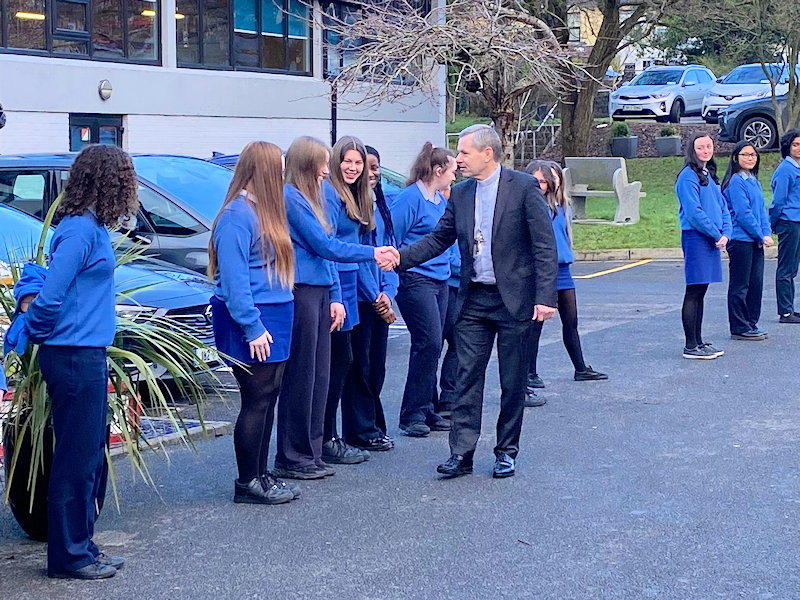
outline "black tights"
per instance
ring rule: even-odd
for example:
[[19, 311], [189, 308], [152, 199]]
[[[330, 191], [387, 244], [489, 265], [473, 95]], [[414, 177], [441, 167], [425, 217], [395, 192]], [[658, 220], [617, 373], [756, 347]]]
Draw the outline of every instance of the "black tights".
[[[578, 330], [578, 319], [576, 293], [574, 289], [558, 290], [558, 310], [562, 325], [562, 336], [563, 342], [576, 371], [585, 371], [586, 367], [582, 352]], [[532, 375], [537, 374], [537, 363], [539, 344], [543, 323], [537, 320], [533, 324], [529, 352], [529, 367], [528, 372]]]
[[338, 437], [337, 414], [346, 378], [353, 361], [350, 332], [334, 331], [331, 335], [331, 352], [329, 385], [325, 409], [323, 443]]
[[275, 409], [286, 362], [247, 364], [248, 373], [243, 367], [233, 366], [233, 373], [239, 385], [241, 400], [241, 409], [237, 419], [234, 431], [234, 445], [240, 481], [244, 483], [267, 473], [267, 462]]
[[703, 344], [701, 332], [702, 326], [704, 302], [704, 298], [709, 284], [688, 284], [686, 288], [682, 309], [682, 321], [686, 339], [686, 347], [692, 349]]

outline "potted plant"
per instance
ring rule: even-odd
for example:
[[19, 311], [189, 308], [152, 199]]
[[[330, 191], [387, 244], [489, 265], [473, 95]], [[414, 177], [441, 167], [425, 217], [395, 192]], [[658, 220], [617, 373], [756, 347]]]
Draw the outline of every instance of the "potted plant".
[[672, 125], [668, 125], [661, 128], [659, 135], [655, 140], [655, 146], [659, 157], [681, 155], [682, 149], [681, 138], [677, 129]]
[[[141, 390], [148, 394], [153, 412], [172, 421], [173, 428], [183, 435], [185, 431], [181, 414], [176, 409], [173, 399], [159, 382], [154, 370], [158, 364], [172, 376], [180, 393], [195, 403], [202, 424], [202, 404], [207, 397], [206, 387], [213, 393], [223, 387], [203, 357], [213, 349], [196, 338], [185, 326], [166, 317], [143, 315], [129, 318], [118, 316], [114, 343], [108, 350], [109, 384], [108, 402], [109, 426], [113, 425], [127, 452], [133, 468], [147, 483], [152, 484], [140, 442], [141, 435], [140, 418], [148, 413], [136, 391]], [[54, 442], [50, 418], [50, 403], [37, 358], [39, 347], [29, 343], [23, 353], [9, 352], [4, 358], [4, 367], [14, 390], [8, 417], [3, 432], [6, 480], [5, 499], [23, 530], [34, 539], [47, 540], [47, 489]], [[9, 264], [11, 277], [0, 282], [0, 314], [10, 320], [16, 309], [11, 289], [20, 276], [20, 262]], [[57, 200], [47, 214], [34, 261], [43, 265], [46, 236], [57, 205]], [[119, 506], [114, 467], [107, 452], [107, 473], [116, 501]], [[117, 256], [118, 265], [135, 260], [141, 251], [133, 248]], [[104, 477], [96, 504], [98, 512], [102, 507], [106, 489]], [[204, 386], [195, 375], [201, 371], [211, 376]], [[138, 290], [124, 290], [117, 295], [126, 297]], [[191, 445], [191, 439], [183, 437]]]
[[631, 136], [628, 124], [623, 121], [613, 123], [610, 132], [610, 148], [612, 156], [626, 158], [636, 158], [638, 151], [638, 136]]

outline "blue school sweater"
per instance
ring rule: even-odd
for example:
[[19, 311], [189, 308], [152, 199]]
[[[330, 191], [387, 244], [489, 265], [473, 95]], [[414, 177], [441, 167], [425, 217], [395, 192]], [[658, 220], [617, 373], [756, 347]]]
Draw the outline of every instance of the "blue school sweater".
[[[445, 211], [447, 202], [439, 191], [435, 192], [435, 202], [426, 198], [418, 183], [414, 183], [398, 194], [390, 208], [396, 237], [399, 249], [410, 246], [421, 239], [434, 230]], [[445, 253], [409, 270], [443, 282], [448, 279], [450, 275], [449, 257], [447, 251]]]
[[234, 321], [241, 326], [248, 341], [256, 339], [266, 331], [257, 305], [285, 303], [294, 300], [291, 289], [282, 285], [274, 272], [274, 257], [269, 258], [273, 269], [269, 278], [267, 271], [267, 261], [263, 254], [257, 215], [250, 201], [242, 194], [228, 205], [219, 217], [213, 232], [213, 243], [217, 253], [218, 267], [215, 279], [215, 297], [224, 302]]
[[708, 185], [702, 187], [696, 173], [690, 167], [686, 167], [679, 173], [675, 189], [679, 202], [679, 220], [682, 231], [695, 230], [712, 239], [716, 242], [723, 236], [730, 238], [732, 231], [730, 214], [725, 200], [717, 183], [709, 176]]
[[[361, 263], [363, 267], [370, 270], [381, 292], [386, 293], [389, 298], [394, 300], [399, 284], [399, 279], [397, 274], [394, 270], [386, 272], [379, 269], [378, 265], [374, 263]], [[375, 229], [361, 233], [360, 238], [362, 244], [378, 247], [393, 245], [387, 234], [386, 225], [380, 212], [375, 204], [374, 208], [375, 222]], [[377, 296], [373, 296], [373, 290], [361, 285], [361, 270], [359, 270], [359, 278], [358, 301], [372, 303]]]
[[88, 347], [107, 347], [113, 343], [116, 328], [114, 272], [116, 264], [114, 253], [106, 227], [98, 222], [92, 212], [88, 211], [80, 216], [65, 216], [57, 226], [51, 241], [48, 273], [42, 288], [28, 309], [26, 319], [30, 340], [36, 343], [48, 345]]
[[770, 220], [773, 225], [780, 219], [796, 222], [800, 222], [800, 166], [790, 157], [786, 157], [776, 168], [771, 181], [773, 196], [769, 209]]
[[449, 256], [450, 274], [448, 281], [448, 286], [457, 288], [460, 286], [461, 258], [460, 251], [458, 247], [458, 243], [456, 242], [449, 249], [446, 254]]
[[[361, 243], [360, 235], [362, 227], [360, 223], [353, 220], [348, 216], [343, 200], [331, 183], [325, 179], [323, 183], [323, 193], [326, 200], [326, 213], [333, 227], [331, 234], [337, 239], [343, 242], [355, 244]], [[371, 265], [367, 263], [344, 263], [336, 262], [337, 272], [348, 272], [357, 271], [357, 285], [359, 300], [362, 292], [366, 296], [372, 295], [370, 302], [374, 302], [379, 294], [378, 280], [374, 274]], [[377, 267], [373, 260], [373, 264]]]
[[[558, 205], [555, 214], [550, 210], [548, 205], [548, 211], [551, 216], [557, 247], [558, 261], [559, 264], [572, 264], [574, 261], [574, 254], [568, 232], [566, 216], [562, 207]], [[571, 220], [572, 213], [570, 208], [568, 208], [568, 218]]]
[[338, 272], [334, 262], [374, 262], [374, 250], [370, 247], [342, 242], [329, 235], [321, 225], [308, 202], [298, 189], [287, 183], [284, 187], [284, 195], [290, 232], [295, 252], [295, 283], [331, 287], [331, 302], [341, 302], [341, 293], [338, 283]]
[[732, 230], [731, 239], [735, 240], [762, 243], [765, 236], [770, 235], [771, 229], [764, 198], [762, 187], [757, 178], [740, 172], [732, 176], [727, 187], [723, 193], [728, 205], [732, 222]]

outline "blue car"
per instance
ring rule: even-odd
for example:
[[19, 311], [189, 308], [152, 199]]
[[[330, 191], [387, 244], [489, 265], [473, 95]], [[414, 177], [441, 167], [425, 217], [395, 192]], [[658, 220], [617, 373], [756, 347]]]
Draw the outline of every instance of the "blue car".
[[[148, 259], [138, 259], [127, 264], [117, 267], [115, 271], [115, 285], [118, 293], [127, 292], [126, 296], [118, 300], [117, 313], [134, 319], [143, 315], [167, 316], [183, 324], [190, 333], [206, 344], [213, 345], [214, 341], [209, 301], [214, 289], [205, 278], [195, 273], [158, 260]], [[42, 222], [13, 208], [0, 205], [0, 271], [8, 271], [7, 265], [31, 259], [35, 253], [42, 232]], [[51, 227], [46, 234], [45, 248], [49, 246], [54, 231]], [[217, 360], [212, 354], [205, 354], [202, 358]]]
[[[778, 142], [778, 132], [777, 123], [771, 97], [756, 98], [735, 103], [718, 113], [719, 135], [719, 141], [735, 142], [745, 140], [752, 144], [755, 149], [759, 151], [767, 150], [777, 146]], [[787, 124], [789, 115], [787, 109], [786, 94], [776, 98], [783, 117], [783, 122]]]

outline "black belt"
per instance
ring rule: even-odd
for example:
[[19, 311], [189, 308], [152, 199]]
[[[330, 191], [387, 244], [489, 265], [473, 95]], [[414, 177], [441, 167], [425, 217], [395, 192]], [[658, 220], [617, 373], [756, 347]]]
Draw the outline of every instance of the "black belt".
[[471, 281], [468, 286], [472, 288], [483, 289], [487, 291], [491, 291], [495, 292], [499, 291], [497, 284], [487, 284], [479, 282]]

